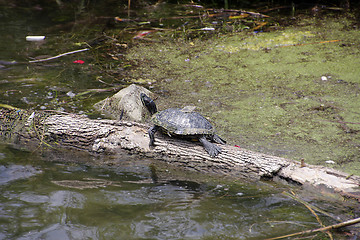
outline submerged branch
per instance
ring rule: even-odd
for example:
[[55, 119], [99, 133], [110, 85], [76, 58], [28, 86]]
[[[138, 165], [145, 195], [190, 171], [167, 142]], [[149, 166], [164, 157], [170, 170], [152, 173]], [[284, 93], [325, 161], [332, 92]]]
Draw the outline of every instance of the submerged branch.
[[64, 53], [51, 57], [43, 59], [29, 61], [29, 63], [34, 63], [47, 61], [55, 59], [68, 55], [81, 52], [90, 50], [89, 48], [85, 48], [83, 49], [77, 50], [69, 52]]
[[349, 220], [344, 222], [332, 225], [329, 226], [316, 229], [308, 230], [291, 234], [286, 235], [272, 238], [266, 239], [267, 240], [273, 240], [286, 238], [300, 235], [313, 233], [320, 232], [328, 231], [329, 230], [342, 228], [348, 226], [354, 225], [360, 223], [360, 218], [356, 218], [356, 219]]
[[92, 93], [94, 93], [109, 92], [118, 90], [123, 87], [121, 86], [117, 86], [113, 87], [100, 89], [89, 89], [85, 91], [79, 93], [75, 96], [77, 97]]
[[334, 218], [331, 215], [324, 211], [320, 209], [315, 206], [312, 205], [301, 199], [294, 194], [286, 193], [288, 192], [283, 192], [284, 195], [289, 197], [298, 202], [304, 205], [312, 212], [315, 217], [318, 217], [315, 212], [316, 211], [327, 216], [331, 218]]
[[[296, 196], [294, 193], [290, 194], [288, 193], [284, 193], [284, 194], [301, 203], [314, 215], [317, 221], [320, 225], [320, 226], [325, 227], [319, 216], [316, 213], [314, 209], [316, 209], [318, 211], [323, 213], [324, 214], [329, 216], [326, 212], [322, 211], [319, 209], [302, 200], [297, 197]], [[333, 240], [333, 238], [332, 234], [328, 231], [326, 231], [326, 232], [331, 240]]]

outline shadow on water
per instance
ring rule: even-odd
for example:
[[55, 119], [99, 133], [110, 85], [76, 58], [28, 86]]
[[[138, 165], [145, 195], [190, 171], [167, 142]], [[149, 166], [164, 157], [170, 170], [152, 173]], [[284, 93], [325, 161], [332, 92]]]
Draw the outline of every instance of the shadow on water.
[[[31, 153], [5, 145], [0, 145], [0, 239], [221, 239], [262, 239], [320, 227], [318, 221], [303, 204], [282, 193], [293, 191], [301, 199], [324, 211], [317, 213], [324, 225], [334, 224], [338, 221], [356, 217], [357, 213], [352, 202], [344, 202], [331, 194], [320, 196], [318, 192], [307, 191], [295, 186], [286, 186], [264, 181], [256, 182], [237, 181], [181, 171], [155, 162], [151, 159], [140, 159], [135, 156], [117, 156], [116, 165], [105, 163], [113, 163], [114, 159], [108, 156], [96, 157], [83, 153], [66, 152], [47, 154], [41, 152]], [[101, 53], [95, 51], [91, 54], [82, 53], [42, 64], [31, 65], [25, 64], [5, 65], [0, 69], [1, 103], [29, 109], [53, 109], [79, 113], [91, 114], [88, 106], [107, 94], [93, 94], [86, 98], [76, 98], [76, 94], [92, 89], [124, 84], [113, 77], [127, 64], [118, 56], [108, 56], [112, 63], [108, 63], [106, 71], [98, 67], [98, 58]], [[87, 29], [90, 17], [78, 6], [72, 8], [73, 12], [54, 3], [49, 9], [22, 7], [2, 6], [0, 26], [1, 60], [23, 62], [40, 55], [55, 55], [83, 47], [82, 41], [94, 38], [103, 29], [106, 21]], [[113, 4], [111, 10], [91, 5], [93, 10], [112, 17], [119, 13], [126, 17], [125, 4]], [[46, 33], [46, 41], [42, 43], [26, 42], [25, 35], [41, 35]], [[75, 16], [86, 20], [84, 29], [73, 23]], [[324, 239], [327, 235], [319, 232], [314, 239]], [[87, 63], [83, 65], [73, 62], [80, 59]], [[345, 237], [341, 234], [336, 234], [337, 240]], [[176, 22], [172, 20], [168, 22], [169, 27]], [[55, 14], [59, 10], [68, 14]], [[85, 32], [80, 38], [77, 32]], [[138, 16], [145, 16], [142, 11]], [[176, 23], [181, 26], [186, 22]]]

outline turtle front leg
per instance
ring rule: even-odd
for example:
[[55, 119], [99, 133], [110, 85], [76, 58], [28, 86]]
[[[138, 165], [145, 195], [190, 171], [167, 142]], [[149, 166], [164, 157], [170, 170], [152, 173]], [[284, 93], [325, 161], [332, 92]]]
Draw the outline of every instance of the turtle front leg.
[[199, 140], [203, 145], [203, 146], [210, 156], [213, 157], [217, 156], [220, 152], [221, 154], [222, 149], [214, 144], [208, 141], [205, 136], [202, 136]]
[[150, 146], [154, 146], [155, 139], [154, 136], [158, 129], [158, 126], [155, 125], [149, 129], [148, 132], [150, 140], [149, 145]]

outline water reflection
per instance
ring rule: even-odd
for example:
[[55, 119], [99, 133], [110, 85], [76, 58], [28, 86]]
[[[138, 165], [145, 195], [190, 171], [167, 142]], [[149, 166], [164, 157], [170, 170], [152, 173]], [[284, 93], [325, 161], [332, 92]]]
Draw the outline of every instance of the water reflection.
[[[266, 183], [250, 183], [242, 182], [219, 184], [218, 180], [197, 181], [193, 174], [187, 173], [177, 180], [175, 174], [168, 178], [159, 173], [160, 180], [155, 184], [151, 179], [151, 172], [155, 169], [150, 160], [122, 160], [116, 168], [102, 167], [94, 167], [78, 164], [63, 164], [38, 161], [39, 156], [29, 153], [2, 146], [0, 164], [1, 193], [0, 200], [0, 239], [209, 239], [261, 239], [318, 227], [317, 221], [302, 204], [282, 194], [282, 188]], [[324, 223], [333, 223], [333, 219], [319, 214]], [[79, 160], [81, 157], [69, 154]], [[74, 184], [79, 184], [79, 188], [74, 188]], [[93, 183], [95, 187], [87, 187]], [[344, 206], [344, 211], [350, 210]], [[83, 156], [89, 160], [90, 156]], [[322, 202], [322, 206], [328, 206]]]
[[95, 228], [87, 227], [75, 224], [55, 224], [48, 227], [39, 231], [35, 230], [36, 231], [31, 231], [16, 239], [22, 240], [45, 239], [60, 239], [64, 240], [73, 239], [98, 239], [97, 237], [96, 230]]
[[[48, 193], [39, 190], [44, 188], [40, 186], [32, 191], [23, 192], [5, 191], [4, 207], [7, 211], [7, 219], [12, 219], [15, 224], [11, 224], [6, 229], [10, 232], [16, 232], [25, 239], [43, 238], [50, 239], [58, 234], [66, 239], [74, 239], [73, 235], [80, 229], [82, 233], [87, 232], [93, 238], [97, 236], [101, 238], [116, 238], [120, 232], [124, 237], [169, 239], [186, 238], [197, 238], [208, 235], [221, 234], [228, 236], [241, 236], [247, 232], [249, 226], [257, 217], [253, 214], [260, 209], [264, 210], [264, 203], [263, 198], [254, 198], [250, 200], [228, 199], [222, 199], [212, 195], [206, 196], [205, 191], [201, 197], [194, 197], [196, 192], [181, 187], [168, 184], [158, 186], [154, 185], [137, 187], [132, 186], [116, 191], [107, 188], [88, 191], [75, 191], [50, 189]], [[284, 203], [276, 207], [267, 206], [268, 210], [284, 207]], [[8, 228], [12, 225], [16, 228]]]
[[0, 185], [2, 185], [15, 180], [28, 178], [29, 177], [33, 176], [33, 175], [41, 173], [41, 171], [31, 166], [27, 165], [24, 166], [20, 165], [14, 165], [16, 164], [12, 165], [4, 166], [5, 165], [0, 166]]
[[[245, 183], [241, 182], [220, 184], [216, 180], [212, 182], [197, 180], [189, 173], [184, 173], [178, 181], [174, 175], [169, 179], [159, 179], [157, 183], [152, 182], [150, 165], [146, 165], [146, 160], [122, 159], [118, 166], [113, 169], [76, 164], [65, 164], [47, 163], [39, 160], [37, 155], [7, 148], [0, 148], [3, 154], [0, 163], [0, 238], [7, 239], [170, 239], [202, 239], [206, 238], [241, 239], [260, 239], [319, 227], [317, 221], [302, 204], [281, 194], [282, 189], [267, 183]], [[319, 214], [325, 224], [334, 223], [333, 219]], [[328, 207], [333, 205], [319, 202], [319, 205]], [[79, 160], [79, 156], [73, 155], [68, 159], [73, 158]], [[94, 185], [90, 187], [83, 187], [87, 184]], [[344, 212], [352, 210], [344, 208]]]

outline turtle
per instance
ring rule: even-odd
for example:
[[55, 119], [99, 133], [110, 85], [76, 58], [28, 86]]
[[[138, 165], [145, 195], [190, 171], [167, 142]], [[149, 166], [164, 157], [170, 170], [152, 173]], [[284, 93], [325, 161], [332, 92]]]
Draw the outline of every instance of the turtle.
[[226, 144], [226, 141], [219, 136], [215, 134], [215, 130], [211, 123], [203, 116], [199, 113], [194, 111], [194, 107], [176, 108], [169, 108], [158, 112], [154, 101], [144, 93], [140, 93], [140, 97], [143, 104], [151, 114], [151, 121], [154, 125], [148, 131], [150, 139], [149, 145], [150, 147], [154, 146], [155, 140], [155, 134], [158, 130], [162, 130], [170, 136], [181, 137], [200, 141], [204, 148], [211, 157], [217, 156], [223, 150], [219, 147], [211, 142], [214, 142], [221, 144]]

